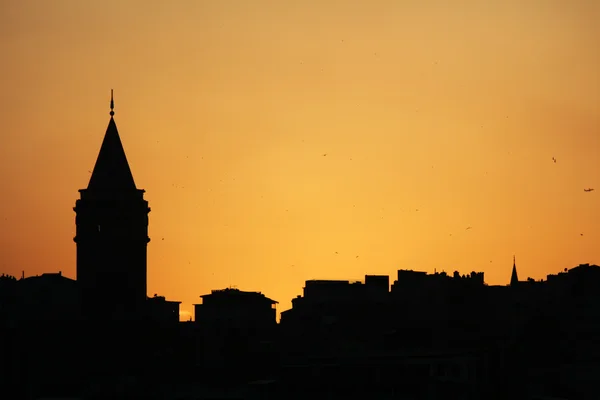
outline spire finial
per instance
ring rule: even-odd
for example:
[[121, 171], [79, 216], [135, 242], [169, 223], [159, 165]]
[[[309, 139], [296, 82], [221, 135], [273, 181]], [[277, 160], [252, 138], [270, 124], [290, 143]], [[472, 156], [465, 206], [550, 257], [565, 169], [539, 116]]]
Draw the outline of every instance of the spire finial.
[[513, 265], [516, 265], [516, 258], [514, 254], [513, 257]]
[[113, 89], [111, 89], [111, 93], [110, 110], [111, 108], [110, 115], [111, 117], [114, 116], [114, 106], [113, 93]]

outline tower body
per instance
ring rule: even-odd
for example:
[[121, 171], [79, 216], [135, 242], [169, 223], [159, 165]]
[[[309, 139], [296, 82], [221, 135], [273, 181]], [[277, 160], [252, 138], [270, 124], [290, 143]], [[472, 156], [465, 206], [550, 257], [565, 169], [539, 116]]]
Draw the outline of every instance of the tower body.
[[74, 208], [76, 215], [76, 235], [74, 239], [77, 248], [76, 267], [77, 279], [80, 290], [83, 317], [92, 320], [134, 320], [144, 316], [147, 296], [147, 245], [150, 240], [148, 236], [148, 202], [143, 198], [145, 190], [137, 189], [111, 111], [111, 118], [91, 177], [87, 188], [79, 190], [80, 196]]

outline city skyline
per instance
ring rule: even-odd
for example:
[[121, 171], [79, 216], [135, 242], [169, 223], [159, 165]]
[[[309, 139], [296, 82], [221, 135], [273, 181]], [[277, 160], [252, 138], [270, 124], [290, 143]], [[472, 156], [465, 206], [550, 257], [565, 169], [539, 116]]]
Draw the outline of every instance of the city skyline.
[[[600, 60], [592, 15], [598, 15], [598, 5], [581, 1], [572, 6], [547, 4], [535, 10], [509, 3], [503, 6], [464, 6], [465, 15], [484, 15], [485, 24], [472, 18], [408, 6], [395, 8], [383, 0], [361, 11], [356, 4], [319, 32], [314, 4], [286, 17], [287, 5], [256, 15], [252, 22], [241, 17], [246, 10], [190, 6], [189, 15], [169, 5], [160, 10], [153, 2], [139, 16], [138, 30], [127, 30], [124, 23], [137, 8], [130, 4], [112, 8], [66, 2], [29, 12], [15, 4], [6, 6], [12, 19], [0, 41], [7, 56], [5, 75], [13, 76], [0, 111], [8, 132], [0, 149], [0, 169], [6, 192], [1, 209], [2, 272], [17, 276], [59, 271], [75, 278], [74, 216], [71, 209], [78, 189], [87, 185], [102, 139], [108, 111], [107, 90], [115, 88], [115, 116], [132, 171], [153, 210], [149, 218], [148, 291], [182, 302], [181, 317], [186, 320], [202, 294], [227, 286], [262, 292], [281, 303], [278, 312], [286, 310], [307, 279], [350, 279], [368, 274], [392, 275], [398, 269], [461, 271], [483, 271], [489, 284], [508, 285], [514, 253], [520, 278], [542, 278], [583, 263], [599, 264], [596, 192], [584, 193], [600, 180], [600, 165], [597, 161], [600, 81], [596, 78]], [[426, 35], [411, 26], [399, 27], [407, 14], [416, 21], [439, 23]], [[159, 44], [141, 45], [130, 60], [127, 55], [144, 35]], [[270, 18], [276, 19], [275, 35], [259, 25]], [[335, 10], [323, 4], [321, 17], [331, 19]], [[212, 19], [212, 24], [198, 28], [196, 18]], [[93, 55], [85, 45], [90, 40], [98, 42]], [[300, 35], [302, 26], [310, 26], [307, 37]], [[67, 10], [82, 18], [67, 19]], [[442, 30], [465, 24], [451, 33]]]

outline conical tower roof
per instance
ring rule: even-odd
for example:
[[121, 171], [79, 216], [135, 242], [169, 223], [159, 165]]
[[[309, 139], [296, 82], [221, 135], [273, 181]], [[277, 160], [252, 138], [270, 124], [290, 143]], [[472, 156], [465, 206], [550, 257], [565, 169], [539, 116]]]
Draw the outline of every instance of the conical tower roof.
[[110, 119], [100, 150], [99, 154], [88, 185], [88, 191], [111, 192], [133, 191], [137, 189], [134, 180], [118, 131], [114, 118], [114, 104], [111, 89], [111, 104]]

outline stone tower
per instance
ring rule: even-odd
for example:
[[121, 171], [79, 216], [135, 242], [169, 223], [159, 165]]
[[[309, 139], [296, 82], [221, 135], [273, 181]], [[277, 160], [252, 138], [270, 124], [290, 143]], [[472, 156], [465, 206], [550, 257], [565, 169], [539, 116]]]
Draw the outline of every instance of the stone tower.
[[77, 249], [76, 271], [78, 284], [80, 288], [83, 318], [95, 320], [108, 320], [137, 319], [144, 316], [147, 296], [147, 245], [150, 240], [148, 236], [148, 214], [150, 210], [144, 196], [145, 191], [136, 187], [114, 119], [114, 104], [111, 90], [110, 119], [87, 189], [79, 189], [80, 196], [74, 208], [76, 215], [76, 235], [74, 239]]

